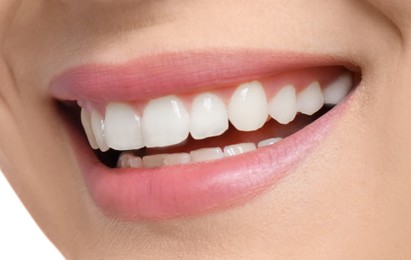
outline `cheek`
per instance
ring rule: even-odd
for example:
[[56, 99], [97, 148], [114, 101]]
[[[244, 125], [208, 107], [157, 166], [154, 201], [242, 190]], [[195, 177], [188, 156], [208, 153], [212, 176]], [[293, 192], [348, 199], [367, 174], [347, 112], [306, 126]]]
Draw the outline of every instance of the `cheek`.
[[[0, 139], [1, 148], [6, 158], [1, 158], [1, 165], [5, 175], [24, 204], [48, 236], [59, 245], [63, 244], [68, 245], [72, 234], [71, 230], [75, 229], [74, 222], [83, 223], [86, 231], [87, 216], [85, 216], [84, 197], [80, 192], [79, 186], [82, 182], [77, 174], [78, 170], [70, 148], [65, 139], [66, 135], [53, 103], [48, 99], [41, 98], [38, 93], [27, 94], [14, 92], [14, 86], [9, 88], [4, 100], [9, 106], [0, 103], [0, 116], [2, 120], [2, 131]], [[28, 92], [35, 90], [34, 86], [21, 84], [21, 88]]]
[[391, 20], [396, 24], [400, 26], [402, 31], [405, 28], [407, 28], [411, 20], [411, 2], [407, 0], [393, 0], [389, 1], [381, 0], [367, 0], [363, 1], [370, 5], [378, 9], [378, 11], [387, 16], [387, 18]]
[[380, 96], [380, 100], [382, 104], [378, 112], [379, 114], [381, 131], [380, 132], [381, 141], [384, 146], [382, 150], [385, 156], [386, 170], [389, 172], [396, 172], [405, 178], [411, 179], [411, 163], [410, 159], [411, 135], [410, 110], [411, 112], [411, 86], [410, 88], [411, 76], [410, 72], [411, 64], [411, 56], [408, 52], [407, 58], [397, 66], [393, 66], [393, 70], [387, 76], [390, 80], [386, 83]]

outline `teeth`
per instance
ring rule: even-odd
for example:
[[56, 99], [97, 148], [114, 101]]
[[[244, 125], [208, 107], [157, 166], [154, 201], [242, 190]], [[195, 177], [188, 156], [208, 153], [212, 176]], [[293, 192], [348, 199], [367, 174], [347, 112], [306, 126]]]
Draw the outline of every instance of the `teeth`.
[[174, 165], [186, 164], [191, 162], [191, 159], [189, 154], [187, 153], [179, 153], [177, 154], [167, 154], [164, 160], [164, 164], [167, 166]]
[[313, 82], [305, 89], [297, 95], [297, 110], [302, 113], [308, 115], [312, 115], [318, 111], [323, 107], [324, 103], [324, 98], [322, 94], [321, 85], [317, 82]]
[[346, 73], [342, 75], [336, 80], [330, 84], [323, 90], [324, 102], [327, 104], [335, 105], [339, 103], [349, 92], [352, 87], [353, 83], [353, 81], [352, 77], [350, 73]]
[[103, 119], [96, 110], [93, 110], [91, 114], [91, 124], [94, 135], [98, 146], [100, 150], [104, 152], [109, 150], [109, 148], [105, 141], [104, 134], [104, 130], [105, 124]]
[[87, 137], [91, 147], [94, 149], [98, 149], [98, 145], [96, 140], [94, 136], [91, 124], [91, 117], [89, 113], [83, 108], [81, 110], [81, 121]]
[[258, 148], [269, 146], [277, 143], [281, 141], [282, 140], [284, 139], [282, 138], [274, 138], [270, 139], [264, 140], [258, 143]]
[[164, 161], [167, 155], [165, 154], [156, 154], [158, 155], [154, 155], [144, 156], [142, 160], [143, 162], [143, 166], [146, 168], [153, 168], [165, 166], [165, 165]]
[[238, 130], [243, 131], [253, 131], [258, 129], [262, 127], [265, 123], [267, 119], [268, 114], [268, 110], [266, 97], [265, 92], [261, 83], [257, 81], [253, 81], [253, 82], [241, 84], [235, 91], [231, 98], [228, 108], [229, 118], [231, 122]]
[[193, 138], [198, 140], [203, 139], [209, 137], [221, 135], [223, 133], [228, 129], [228, 120], [227, 109], [223, 101], [217, 96], [213, 94], [206, 93], [200, 95], [195, 98], [192, 104], [191, 117], [191, 121], [190, 132]]
[[117, 103], [110, 103], [106, 108], [105, 124], [104, 133], [106, 142], [108, 146], [119, 151], [137, 149], [144, 147], [144, 142], [141, 129], [141, 119], [140, 115], [129, 106], [125, 104]]
[[[189, 154], [187, 153], [161, 154], [144, 156], [142, 159], [131, 152], [124, 152], [120, 154], [117, 164], [117, 168], [156, 168], [165, 166], [180, 165], [184, 164], [208, 161], [220, 159], [226, 157], [230, 157], [257, 150], [255, 143], [241, 143], [239, 144], [232, 145], [224, 147], [224, 153], [220, 147], [212, 148], [205, 148], [193, 151]], [[282, 138], [273, 138], [262, 141], [258, 144], [258, 148], [272, 145], [282, 140]]]
[[224, 157], [224, 155], [221, 149], [221, 148], [216, 147], [218, 148], [205, 148], [193, 151], [190, 154], [192, 163], [193, 162], [200, 162], [212, 160], [220, 159]]
[[297, 112], [296, 95], [296, 91], [293, 85], [289, 85], [284, 87], [273, 97], [269, 103], [269, 110], [270, 116], [278, 122], [282, 124], [287, 124], [294, 120]]
[[[272, 118], [281, 124], [288, 124], [294, 120], [298, 112], [307, 115], [312, 115], [320, 110], [326, 104], [334, 105], [340, 102], [352, 88], [353, 80], [352, 74], [347, 72], [341, 75], [322, 90], [319, 82], [315, 81], [297, 94], [294, 85], [286, 85], [277, 91], [268, 103], [265, 91], [261, 82], [256, 81], [240, 84], [235, 90], [227, 103], [218, 95], [206, 92], [197, 95], [186, 103], [191, 103], [191, 114], [189, 114], [179, 97], [172, 95], [151, 100], [146, 105], [142, 114], [126, 103], [114, 102], [108, 104], [105, 109], [105, 118], [96, 110], [94, 105], [83, 101], [77, 101], [81, 108], [81, 121], [90, 144], [93, 149], [99, 149], [104, 152], [111, 148], [120, 151], [126, 151], [144, 148], [165, 147], [181, 143], [187, 139], [190, 133], [193, 139], [199, 140], [221, 135], [229, 129], [229, 120], [238, 131], [254, 131], [264, 126], [266, 122]], [[136, 168], [143, 167], [150, 168], [214, 160], [229, 156], [233, 156], [274, 144], [282, 140], [282, 138], [272, 138], [259, 142], [257, 146], [253, 143], [243, 143], [227, 146], [223, 150], [219, 148], [206, 148], [186, 153], [150, 155], [141, 158], [130, 152], [122, 153], [118, 160], [118, 167], [125, 168]], [[184, 96], [184, 102], [194, 95]], [[231, 90], [221, 92], [223, 97]]]
[[224, 152], [225, 156], [233, 156], [256, 150], [256, 145], [253, 143], [241, 143], [243, 144], [239, 144], [227, 146], [224, 148]]
[[120, 168], [141, 168], [143, 167], [143, 163], [141, 158], [132, 154], [133, 153], [122, 153], [119, 158], [117, 166]]
[[146, 147], [162, 147], [177, 144], [185, 140], [189, 134], [190, 118], [184, 106], [178, 97], [174, 96], [168, 96], [150, 101], [145, 108], [142, 123], [144, 140]]

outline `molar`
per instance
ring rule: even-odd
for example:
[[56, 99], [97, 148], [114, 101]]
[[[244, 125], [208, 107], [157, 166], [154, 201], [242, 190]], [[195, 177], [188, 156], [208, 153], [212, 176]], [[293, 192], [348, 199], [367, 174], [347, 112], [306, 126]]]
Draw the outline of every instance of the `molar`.
[[265, 123], [267, 119], [268, 113], [268, 109], [266, 95], [264, 89], [262, 85], [259, 81], [254, 81], [252, 82], [246, 83], [239, 85], [233, 94], [229, 103], [228, 110], [229, 118], [231, 122], [238, 130], [243, 131], [253, 131], [258, 129], [262, 127]]
[[224, 103], [221, 98], [216, 95], [209, 93], [205, 93], [199, 95], [194, 98], [192, 105], [191, 113], [190, 132], [192, 137], [197, 140], [204, 139], [209, 137], [218, 136], [224, 133], [229, 127], [228, 122], [228, 117], [226, 105]]
[[152, 100], [146, 106], [144, 110], [142, 125], [144, 141], [146, 147], [163, 147], [177, 144], [185, 140], [189, 136], [190, 117], [183, 104], [179, 98], [173, 95], [174, 96], [168, 96]]

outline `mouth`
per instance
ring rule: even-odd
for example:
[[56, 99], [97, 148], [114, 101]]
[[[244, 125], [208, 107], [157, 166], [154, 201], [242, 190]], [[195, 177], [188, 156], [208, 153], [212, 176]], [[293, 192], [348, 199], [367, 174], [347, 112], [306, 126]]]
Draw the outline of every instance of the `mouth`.
[[66, 106], [63, 112], [78, 123], [68, 121], [72, 141], [86, 185], [96, 205], [110, 216], [134, 220], [156, 220], [199, 215], [240, 205], [269, 189], [290, 173], [330, 134], [331, 127], [342, 117], [352, 95], [361, 79], [360, 73], [349, 64], [329, 57], [314, 57], [305, 55], [280, 55], [267, 52], [215, 52], [174, 53], [145, 57], [123, 65], [109, 65], [93, 64], [81, 66], [65, 71], [51, 82], [51, 94]]

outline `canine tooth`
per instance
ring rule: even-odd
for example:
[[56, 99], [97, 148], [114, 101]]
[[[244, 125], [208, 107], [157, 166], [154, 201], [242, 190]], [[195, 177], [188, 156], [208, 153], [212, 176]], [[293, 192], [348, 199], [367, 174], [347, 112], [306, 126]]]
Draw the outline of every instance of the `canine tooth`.
[[83, 107], [81, 110], [81, 121], [87, 137], [90, 145], [93, 149], [98, 149], [98, 145], [92, 129], [91, 122], [91, 116], [88, 111], [86, 111]]
[[165, 156], [164, 163], [166, 166], [173, 165], [177, 165], [190, 163], [191, 161], [190, 155], [187, 153], [179, 153], [177, 154], [169, 154]]
[[353, 83], [352, 75], [349, 73], [345, 73], [339, 77], [333, 82], [328, 85], [323, 91], [324, 101], [327, 104], [335, 105], [339, 103], [349, 92], [352, 87]]
[[125, 152], [121, 154], [118, 160], [117, 167], [122, 168], [141, 168], [143, 167], [143, 163], [141, 158], [133, 154], [128, 152]]
[[282, 124], [287, 124], [294, 120], [297, 112], [296, 97], [296, 92], [295, 87], [291, 85], [287, 85], [279, 90], [275, 96], [270, 100], [269, 105], [269, 112], [270, 116], [278, 122]]
[[265, 123], [267, 119], [268, 113], [268, 107], [265, 92], [261, 83], [257, 81], [241, 84], [234, 92], [229, 103], [228, 110], [229, 118], [231, 122], [238, 130], [243, 131], [253, 131], [258, 129], [262, 127]]
[[145, 108], [143, 116], [142, 125], [144, 141], [147, 147], [162, 147], [177, 144], [185, 140], [189, 136], [190, 119], [189, 115], [181, 101], [177, 96], [167, 96], [150, 101]]
[[272, 138], [270, 139], [264, 140], [258, 143], [258, 146], [259, 148], [269, 146], [279, 142], [284, 139], [282, 138]]
[[256, 150], [256, 145], [253, 143], [241, 143], [243, 144], [238, 144], [227, 146], [224, 148], [224, 152], [225, 156], [233, 156]]
[[314, 82], [310, 84], [310, 85], [297, 95], [297, 110], [302, 113], [308, 115], [312, 115], [318, 111], [323, 107], [324, 103], [324, 98], [322, 94], [321, 86], [320, 86], [319, 82]]
[[193, 151], [190, 154], [192, 163], [193, 162], [200, 162], [213, 160], [220, 159], [224, 157], [223, 150], [222, 152], [221, 148], [215, 147], [217, 148], [205, 148]]
[[104, 130], [105, 124], [104, 120], [99, 114], [96, 110], [93, 110], [91, 114], [91, 123], [93, 132], [96, 139], [96, 141], [100, 150], [104, 152], [109, 150], [109, 148], [105, 141], [104, 134]]
[[144, 168], [153, 168], [165, 166], [165, 165], [164, 161], [167, 155], [168, 154], [158, 154], [156, 155], [152, 155], [144, 156], [142, 159]]
[[224, 103], [218, 96], [210, 93], [206, 93], [197, 96], [193, 101], [192, 105], [190, 127], [190, 133], [193, 138], [198, 140], [203, 139], [209, 137], [221, 135], [223, 133], [228, 129], [228, 117], [226, 105]]
[[105, 124], [104, 133], [106, 142], [108, 146], [114, 149], [119, 150], [127, 150], [138, 149], [144, 147], [144, 142], [141, 129], [141, 116], [132, 108], [126, 104], [120, 103], [111, 103], [106, 106]]

